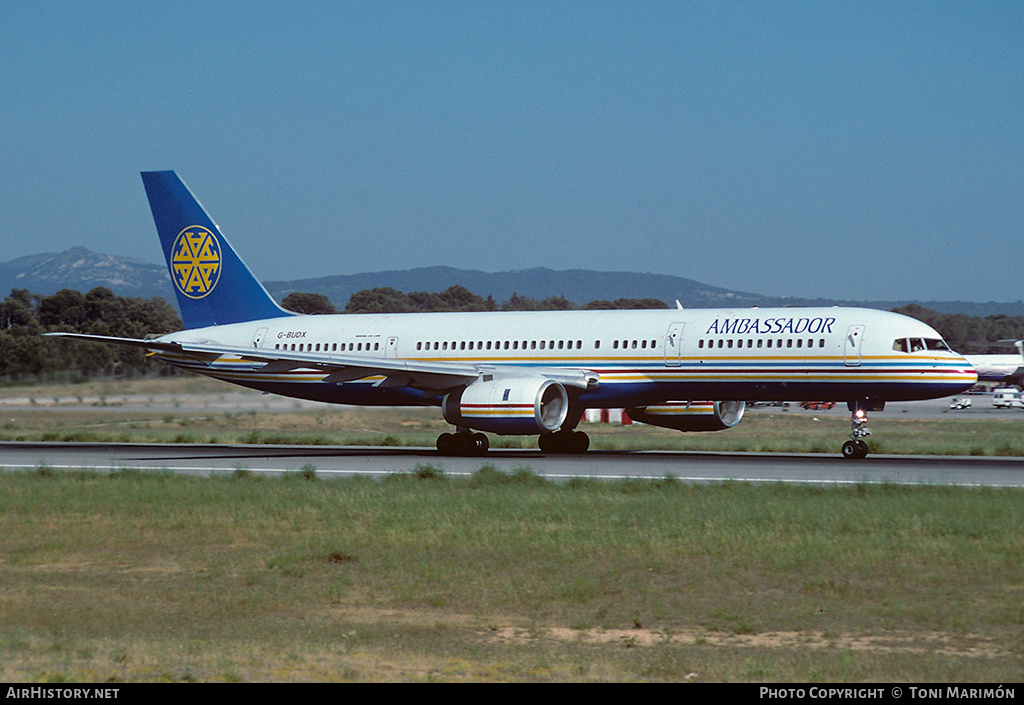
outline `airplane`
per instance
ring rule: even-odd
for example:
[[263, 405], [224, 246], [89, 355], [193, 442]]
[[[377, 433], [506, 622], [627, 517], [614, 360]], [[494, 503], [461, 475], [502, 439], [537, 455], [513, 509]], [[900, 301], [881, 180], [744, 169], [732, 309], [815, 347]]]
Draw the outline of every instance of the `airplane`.
[[1024, 376], [1024, 341], [1018, 340], [1014, 341], [1000, 341], [1014, 344], [1018, 349], [1018, 354], [990, 354], [968, 355], [964, 357], [977, 371], [979, 382], [991, 382], [1004, 383], [1015, 382], [1019, 384]]
[[681, 431], [719, 431], [737, 426], [749, 401], [846, 401], [851, 414], [851, 434], [842, 447], [843, 458], [855, 459], [867, 456], [867, 412], [883, 410], [887, 401], [923, 400], [954, 395], [974, 386], [978, 374], [927, 324], [892, 312], [855, 308], [684, 309], [571, 311], [302, 315], [285, 310], [266, 291], [183, 181], [172, 171], [142, 172], [142, 178], [186, 329], [145, 339], [66, 333], [49, 335], [143, 348], [170, 365], [246, 387], [295, 398], [350, 405], [434, 406], [455, 430], [439, 434], [435, 446], [441, 455], [483, 454], [490, 447], [487, 434], [536, 436], [544, 453], [585, 453], [590, 438], [577, 428], [587, 408], [625, 408], [632, 420]]

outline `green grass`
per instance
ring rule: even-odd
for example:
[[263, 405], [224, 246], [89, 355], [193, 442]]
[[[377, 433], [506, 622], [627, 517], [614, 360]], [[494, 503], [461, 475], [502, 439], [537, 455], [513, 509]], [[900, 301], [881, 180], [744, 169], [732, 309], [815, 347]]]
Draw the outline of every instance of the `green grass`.
[[267, 479], [241, 471], [230, 477], [193, 478], [125, 471], [112, 476], [48, 471], [0, 475], [0, 680], [260, 680], [747, 681], [1017, 681], [1024, 670], [1024, 496], [1019, 491], [871, 486], [833, 489], [730, 483], [694, 487], [674, 480], [549, 483], [524, 467], [507, 475], [485, 466], [471, 478], [450, 478], [428, 464], [382, 479], [319, 480], [312, 465], [291, 477]]

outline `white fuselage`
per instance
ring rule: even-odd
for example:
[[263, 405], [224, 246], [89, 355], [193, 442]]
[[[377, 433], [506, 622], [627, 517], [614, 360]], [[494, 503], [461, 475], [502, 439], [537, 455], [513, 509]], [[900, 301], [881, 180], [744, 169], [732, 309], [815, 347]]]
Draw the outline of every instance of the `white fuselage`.
[[[672, 400], [907, 400], [936, 398], [959, 393], [976, 383], [976, 373], [963, 357], [947, 348], [936, 331], [915, 319], [875, 309], [825, 308], [645, 310], [324, 315], [286, 317], [183, 331], [162, 337], [162, 341], [205, 342], [279, 353], [312, 354], [321, 359], [365, 359], [371, 369], [375, 360], [390, 359], [474, 366], [483, 373], [513, 376], [539, 374], [552, 369], [588, 370], [596, 375], [598, 383], [576, 393], [574, 403], [587, 408], [638, 406]], [[380, 373], [339, 382], [318, 365], [285, 368], [228, 354], [204, 364], [161, 352], [165, 361], [235, 383], [280, 394], [337, 403], [397, 405], [441, 403], [439, 391], [385, 382], [389, 375]]]

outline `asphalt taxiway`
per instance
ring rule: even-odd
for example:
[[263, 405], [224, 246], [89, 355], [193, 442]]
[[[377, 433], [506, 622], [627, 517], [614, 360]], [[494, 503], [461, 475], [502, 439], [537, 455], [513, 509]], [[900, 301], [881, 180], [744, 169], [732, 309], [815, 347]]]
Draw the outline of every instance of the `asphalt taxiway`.
[[0, 442], [0, 470], [10, 471], [38, 469], [112, 471], [123, 470], [162, 471], [198, 475], [230, 474], [239, 470], [274, 475], [313, 469], [320, 478], [355, 476], [378, 477], [395, 473], [417, 472], [427, 466], [451, 476], [470, 475], [487, 466], [508, 474], [522, 469], [556, 482], [573, 478], [616, 479], [656, 479], [671, 477], [684, 482], [720, 482], [727, 481], [801, 483], [828, 486], [866, 484], [950, 485], [976, 487], [1024, 487], [1024, 459], [999, 457], [872, 455], [860, 460], [846, 460], [838, 454], [729, 453], [646, 451], [634, 452], [592, 451], [582, 455], [551, 455], [539, 451], [494, 449], [481, 457], [444, 457], [427, 448], [400, 448], [316, 446], [48, 443]]

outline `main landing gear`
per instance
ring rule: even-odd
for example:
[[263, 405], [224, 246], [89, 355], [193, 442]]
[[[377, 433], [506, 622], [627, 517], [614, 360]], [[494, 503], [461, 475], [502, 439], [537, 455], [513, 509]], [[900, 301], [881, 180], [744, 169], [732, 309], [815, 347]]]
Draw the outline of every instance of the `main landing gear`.
[[589, 449], [589, 438], [587, 434], [579, 431], [563, 430], [556, 432], [539, 435], [538, 443], [540, 450], [545, 453], [583, 454]]
[[867, 428], [867, 411], [872, 410], [881, 410], [882, 406], [870, 401], [855, 401], [848, 404], [851, 411], [851, 432], [848, 440], [842, 445], [842, 456], [847, 459], [864, 459], [868, 454], [868, 447], [863, 438], [871, 434], [871, 430]]
[[438, 436], [436, 443], [437, 450], [441, 455], [454, 456], [463, 456], [484, 455], [489, 447], [489, 441], [485, 434], [468, 430], [460, 430], [455, 433], [443, 433]]
[[[485, 434], [465, 429], [461, 429], [454, 433], [445, 432], [438, 436], [436, 446], [439, 453], [446, 456], [474, 456], [486, 454], [489, 448], [488, 438]], [[589, 438], [585, 432], [563, 430], [553, 433], [546, 433], [539, 436], [538, 443], [541, 451], [545, 453], [580, 454], [585, 453], [589, 447]]]

